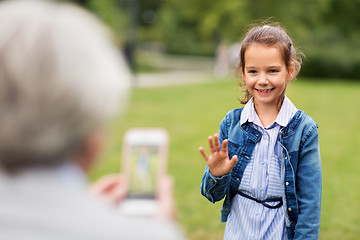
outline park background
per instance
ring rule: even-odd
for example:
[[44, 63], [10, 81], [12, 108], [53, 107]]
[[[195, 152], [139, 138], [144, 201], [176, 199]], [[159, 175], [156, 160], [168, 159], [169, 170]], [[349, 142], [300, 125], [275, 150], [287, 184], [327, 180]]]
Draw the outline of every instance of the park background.
[[235, 77], [231, 67], [228, 72], [218, 74], [214, 69], [217, 60], [219, 46], [231, 46], [239, 41], [246, 31], [250, 24], [267, 20], [279, 22], [284, 26], [305, 56], [301, 72], [297, 79], [288, 88], [287, 95], [297, 107], [308, 113], [319, 124], [320, 143], [323, 171], [323, 188], [320, 239], [357, 239], [360, 235], [360, 174], [360, 158], [357, 151], [360, 147], [360, 110], [358, 106], [360, 99], [360, 27], [358, 29], [360, 0], [307, 0], [297, 1], [275, 0], [131, 0], [77, 0], [76, 2], [98, 15], [114, 32], [115, 41], [126, 55], [134, 74], [133, 88], [127, 108], [118, 119], [111, 123], [109, 145], [96, 169], [89, 175], [93, 181], [105, 174], [119, 172], [121, 168], [121, 148], [124, 134], [127, 129], [134, 127], [161, 127], [167, 129], [170, 135], [169, 162], [168, 171], [175, 181], [175, 193], [178, 221], [189, 239], [197, 240], [206, 239], [222, 239], [225, 224], [220, 223], [220, 214], [221, 202], [213, 205], [201, 196], [199, 187], [205, 163], [197, 150], [200, 145], [207, 147], [207, 136], [218, 131], [218, 124], [228, 111], [241, 106], [237, 99], [241, 93], [237, 84], [242, 80]]

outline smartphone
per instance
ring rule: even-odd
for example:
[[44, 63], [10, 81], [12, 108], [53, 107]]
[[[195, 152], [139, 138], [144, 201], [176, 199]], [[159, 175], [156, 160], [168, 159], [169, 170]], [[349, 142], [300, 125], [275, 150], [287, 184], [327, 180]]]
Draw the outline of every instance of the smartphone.
[[127, 199], [121, 203], [121, 211], [126, 214], [133, 215], [151, 215], [155, 214], [159, 206], [156, 198], [158, 191], [159, 179], [167, 174], [168, 143], [169, 141], [168, 132], [162, 128], [134, 128], [128, 130], [125, 134], [123, 146], [122, 159], [122, 172], [127, 180], [128, 185], [127, 189], [128, 189]]

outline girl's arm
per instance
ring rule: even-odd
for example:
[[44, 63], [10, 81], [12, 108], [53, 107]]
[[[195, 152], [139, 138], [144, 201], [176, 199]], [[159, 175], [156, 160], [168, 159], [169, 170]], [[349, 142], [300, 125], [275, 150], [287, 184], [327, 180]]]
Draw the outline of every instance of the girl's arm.
[[229, 159], [228, 154], [228, 139], [223, 140], [220, 149], [220, 143], [218, 135], [214, 134], [215, 135], [208, 138], [210, 152], [210, 156], [206, 153], [202, 147], [199, 148], [200, 153], [202, 154], [207, 164], [204, 173], [201, 184], [201, 192], [207, 199], [213, 203], [220, 200], [225, 196], [227, 188], [230, 182], [230, 173], [237, 161], [237, 155], [233, 156], [231, 160]]
[[300, 147], [299, 159], [296, 177], [296, 192], [298, 200], [299, 211], [298, 220], [295, 229], [295, 235], [294, 239], [318, 239], [319, 235], [320, 221], [321, 199], [322, 183], [321, 163], [319, 145], [319, 140], [317, 126], [315, 123], [309, 130], [305, 138]]

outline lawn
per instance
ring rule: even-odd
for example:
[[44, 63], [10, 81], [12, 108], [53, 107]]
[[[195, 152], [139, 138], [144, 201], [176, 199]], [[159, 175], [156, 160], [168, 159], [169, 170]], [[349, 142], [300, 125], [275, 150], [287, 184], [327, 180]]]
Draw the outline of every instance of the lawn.
[[[112, 123], [109, 129], [110, 134], [109, 145], [96, 168], [90, 175], [93, 180], [104, 174], [116, 172], [120, 169], [121, 148], [123, 135], [128, 128], [135, 127], [162, 127], [168, 130], [170, 137], [169, 162], [168, 171], [175, 179], [175, 195], [178, 212], [178, 220], [185, 230], [189, 239], [198, 240], [222, 239], [225, 224], [220, 223], [220, 213], [221, 203], [212, 204], [201, 196], [199, 187], [205, 163], [197, 150], [200, 145], [206, 146], [208, 136], [218, 131], [219, 122], [229, 110], [241, 106], [237, 100], [239, 93], [235, 80], [214, 81], [204, 84], [144, 89], [134, 89], [127, 109], [122, 116]], [[360, 101], [360, 82], [342, 81], [318, 81], [311, 79], [298, 79], [289, 86], [287, 95], [298, 108], [303, 110], [318, 123], [319, 128], [323, 173], [322, 217], [321, 222], [320, 239], [332, 240], [345, 239], [357, 239], [360, 235], [360, 187], [360, 157], [356, 151], [360, 149], [360, 109], [357, 105]]]

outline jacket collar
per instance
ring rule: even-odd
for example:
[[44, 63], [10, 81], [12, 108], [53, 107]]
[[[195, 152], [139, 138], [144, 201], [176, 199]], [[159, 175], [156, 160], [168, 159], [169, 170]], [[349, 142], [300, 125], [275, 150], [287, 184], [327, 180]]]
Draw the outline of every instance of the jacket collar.
[[[291, 119], [297, 111], [297, 109], [293, 103], [289, 100], [285, 94], [284, 99], [284, 100], [281, 107], [277, 117], [274, 122], [273, 124], [275, 123], [283, 127], [286, 127]], [[263, 126], [255, 110], [253, 99], [252, 97], [248, 102], [243, 108], [243, 110], [240, 119], [240, 123], [241, 125], [247, 122], [251, 122], [259, 126]]]
[[[292, 134], [295, 130], [302, 120], [305, 114], [306, 113], [301, 110], [297, 110], [297, 111], [294, 115], [289, 122], [286, 127], [281, 127], [279, 134], [283, 137], [285, 137]], [[246, 122], [243, 124], [240, 123], [240, 120], [238, 123], [239, 127], [245, 131], [248, 135], [251, 141], [255, 142], [255, 143], [259, 141], [262, 137], [262, 133], [251, 126], [252, 124], [248, 122]]]
[[285, 127], [280, 129], [280, 133], [282, 136], [283, 137], [290, 135], [293, 133], [300, 123], [305, 115], [307, 115], [302, 110], [298, 110], [289, 122], [287, 126]]

